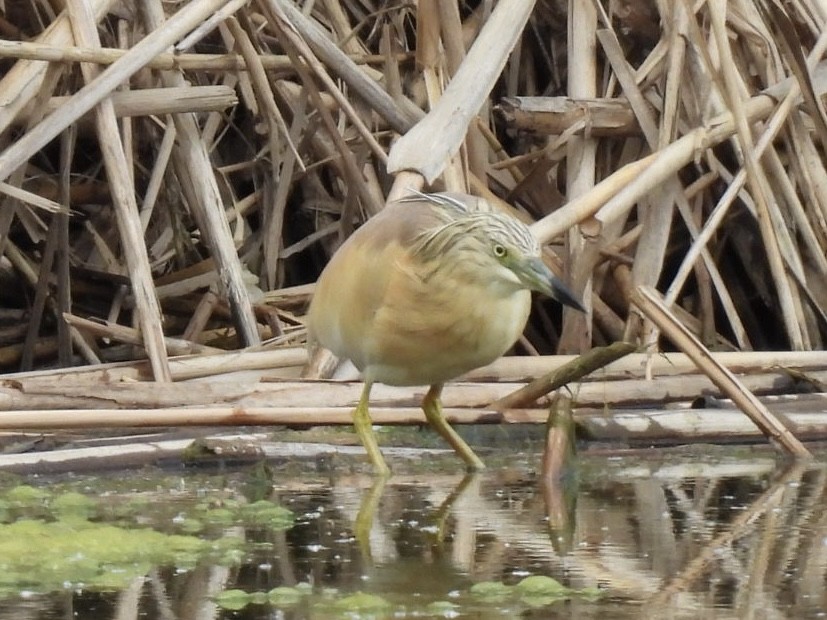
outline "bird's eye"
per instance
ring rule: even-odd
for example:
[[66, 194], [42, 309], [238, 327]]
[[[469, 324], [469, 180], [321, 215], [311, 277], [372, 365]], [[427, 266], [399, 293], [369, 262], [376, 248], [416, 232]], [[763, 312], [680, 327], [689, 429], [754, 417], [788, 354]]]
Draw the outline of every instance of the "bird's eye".
[[507, 252], [506, 248], [502, 245], [498, 244], [494, 244], [493, 251], [494, 255], [498, 258], [502, 258], [506, 256]]

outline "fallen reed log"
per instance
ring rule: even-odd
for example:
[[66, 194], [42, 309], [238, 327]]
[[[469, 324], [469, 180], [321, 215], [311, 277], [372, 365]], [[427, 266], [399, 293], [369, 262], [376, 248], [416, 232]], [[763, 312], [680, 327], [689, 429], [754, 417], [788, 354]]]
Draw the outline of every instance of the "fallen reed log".
[[[218, 355], [200, 355], [179, 357], [170, 359], [170, 370], [174, 381], [178, 381], [200, 377], [220, 375], [230, 372], [248, 370], [270, 371], [285, 368], [299, 368], [305, 364], [308, 356], [304, 347], [291, 347], [270, 350], [229, 352]], [[52, 369], [2, 375], [5, 380], [41, 380], [46, 383], [56, 384], [62, 381], [79, 382], [90, 384], [111, 383], [121, 381], [146, 381], [152, 377], [147, 361], [137, 361], [135, 362], [120, 362], [60, 369]]]
[[[218, 403], [254, 408], [272, 406], [303, 409], [334, 407], [356, 407], [362, 388], [361, 382], [281, 380], [261, 380], [257, 373], [236, 372], [200, 380], [159, 385], [151, 382], [126, 380], [119, 382], [73, 382], [67, 379], [57, 381], [41, 378], [10, 377], [0, 380], [0, 411], [10, 411], [28, 409], [97, 409], [208, 406]], [[691, 401], [701, 396], [722, 397], [722, 393], [708, 377], [698, 374], [646, 380], [641, 378], [610, 381], [597, 380], [559, 388], [572, 395], [576, 407], [663, 405], [678, 401]], [[490, 403], [506, 397], [524, 386], [520, 383], [500, 382], [460, 382], [447, 383], [442, 401], [446, 407], [487, 408]], [[745, 375], [740, 380], [756, 394], [779, 394], [796, 390], [799, 380], [783, 371], [778, 371]], [[371, 402], [384, 407], [417, 407], [426, 391], [427, 387], [398, 387], [376, 384]], [[827, 382], [827, 370], [810, 374], [815, 381]]]
[[[112, 446], [82, 447], [18, 454], [0, 454], [0, 469], [11, 472], [40, 473], [70, 470], [74, 472], [89, 470], [97, 472], [109, 468], [121, 469], [173, 459], [180, 459], [197, 443], [199, 450], [211, 452], [217, 457], [231, 459], [311, 459], [321, 457], [362, 455], [365, 449], [359, 445], [345, 445], [314, 443], [279, 443], [267, 441], [268, 435], [259, 433], [255, 435], [221, 436], [193, 439], [173, 439], [154, 441], [134, 441]], [[454, 453], [448, 449], [415, 448], [387, 446], [382, 453], [391, 458], [418, 459]]]
[[[170, 358], [170, 370], [175, 381], [204, 377], [219, 377], [242, 371], [262, 371], [268, 378], [295, 377], [308, 360], [305, 347], [282, 347], [270, 350], [243, 350], [207, 356], [190, 356]], [[122, 381], [141, 381], [151, 377], [146, 361], [134, 361], [6, 374], [1, 378], [12, 381], [41, 381], [54, 384], [60, 382], [97, 385]], [[755, 373], [760, 374], [770, 370], [784, 375], [784, 369], [794, 369], [806, 373], [827, 369], [827, 355], [822, 351], [764, 351], [758, 352], [712, 352], [712, 356], [734, 372], [741, 374]], [[685, 353], [633, 353], [604, 367], [585, 380], [611, 380], [624, 378], [661, 377], [698, 373], [697, 367]], [[552, 356], [512, 356], [504, 357], [487, 366], [474, 370], [461, 377], [459, 381], [488, 382], [526, 382], [558, 369], [576, 359], [576, 355], [556, 355]], [[353, 367], [352, 372], [343, 374], [341, 379], [358, 380], [358, 373]]]
[[[85, 409], [23, 410], [4, 412], [0, 417], [0, 430], [33, 431], [106, 428], [135, 428], [183, 426], [287, 426], [293, 428], [304, 428], [316, 426], [351, 426], [353, 407], [313, 407], [309, 408], [213, 406], [209, 407], [135, 409]], [[743, 413], [732, 409], [660, 410], [575, 412], [575, 420], [586, 438], [626, 442], [635, 441], [648, 443], [684, 443], [696, 441], [754, 441], [761, 438], [761, 433]], [[446, 407], [443, 412], [450, 424], [545, 424], [549, 415], [546, 409], [516, 409], [499, 412], [488, 409]], [[790, 430], [810, 440], [827, 439], [827, 411], [812, 413], [791, 413], [783, 415]], [[372, 421], [379, 425], [428, 425], [424, 415], [418, 407], [376, 407], [371, 410]]]

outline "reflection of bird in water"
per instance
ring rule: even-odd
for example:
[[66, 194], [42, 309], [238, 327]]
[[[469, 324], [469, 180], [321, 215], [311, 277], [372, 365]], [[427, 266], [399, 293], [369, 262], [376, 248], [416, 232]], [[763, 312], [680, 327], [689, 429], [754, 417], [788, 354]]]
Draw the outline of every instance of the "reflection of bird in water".
[[[372, 485], [363, 489], [358, 511], [354, 518], [353, 530], [365, 566], [382, 568], [370, 573], [371, 581], [375, 587], [378, 580], [390, 583], [415, 583], [417, 593], [444, 592], [445, 583], [453, 583], [472, 571], [477, 552], [476, 515], [454, 510], [456, 503], [464, 497], [472, 503], [479, 500], [481, 489], [481, 475], [475, 472], [458, 479], [454, 476], [436, 476], [420, 483], [387, 484], [388, 477], [374, 476]], [[399, 577], [411, 571], [422, 570], [423, 560], [428, 566], [428, 580]], [[354, 491], [352, 481], [338, 490], [349, 495]], [[381, 501], [382, 507], [381, 518], [377, 513]]]
[[354, 415], [354, 426], [377, 473], [389, 472], [376, 440], [369, 415], [369, 395], [374, 381], [395, 385], [431, 385], [421, 405], [428, 421], [454, 449], [470, 469], [483, 469], [483, 462], [444, 419], [439, 398], [445, 381], [492, 362], [505, 353], [521, 335], [530, 312], [532, 289], [582, 311], [582, 305], [542, 261], [540, 246], [527, 227], [513, 218], [494, 212], [484, 200], [463, 194], [414, 194], [389, 204], [354, 233], [334, 255], [320, 277], [308, 315], [309, 337], [340, 357], [349, 358], [364, 375], [364, 389]]

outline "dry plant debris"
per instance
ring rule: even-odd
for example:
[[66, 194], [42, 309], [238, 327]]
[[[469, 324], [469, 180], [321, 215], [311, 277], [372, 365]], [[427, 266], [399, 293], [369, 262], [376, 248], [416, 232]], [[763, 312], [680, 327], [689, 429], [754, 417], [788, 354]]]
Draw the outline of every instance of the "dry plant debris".
[[[827, 124], [822, 97], [827, 88], [827, 8], [814, 0], [632, 2], [627, 0], [394, 1], [362, 0], [191, 0], [175, 3], [98, 0], [6, 0], [0, 14], [0, 369], [12, 371], [128, 362], [135, 379], [186, 380], [185, 368], [217, 356], [211, 374], [265, 367], [258, 355], [281, 354], [272, 376], [294, 378], [305, 363], [302, 316], [315, 279], [328, 257], [353, 229], [409, 187], [477, 193], [529, 222], [547, 247], [547, 259], [588, 302], [585, 316], [539, 302], [520, 348], [529, 353], [573, 353], [622, 339], [655, 348], [669, 346], [630, 302], [639, 286], [658, 287], [670, 312], [713, 351], [818, 351], [827, 333], [827, 187], [824, 158]], [[48, 370], [43, 376], [71, 382], [81, 375]], [[823, 369], [826, 360], [808, 360], [797, 367]]]

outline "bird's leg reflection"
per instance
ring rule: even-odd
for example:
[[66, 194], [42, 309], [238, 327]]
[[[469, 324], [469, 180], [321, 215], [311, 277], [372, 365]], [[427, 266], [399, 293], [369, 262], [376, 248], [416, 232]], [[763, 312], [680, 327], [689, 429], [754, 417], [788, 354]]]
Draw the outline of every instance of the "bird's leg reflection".
[[388, 478], [388, 476], [378, 475], [374, 477], [372, 485], [363, 495], [354, 525], [354, 532], [362, 557], [366, 564], [372, 565], [372, 553], [370, 543], [370, 535], [374, 520], [376, 511], [385, 489]]
[[476, 472], [468, 472], [461, 480], [448, 496], [443, 500], [437, 509], [432, 518], [434, 524], [433, 535], [433, 545], [438, 552], [442, 551], [445, 535], [445, 525], [448, 517], [456, 501], [469, 491], [472, 485], [475, 490], [474, 493], [478, 495], [481, 476]]
[[422, 408], [426, 418], [430, 425], [443, 437], [466, 464], [468, 470], [480, 470], [485, 468], [484, 463], [448, 423], [444, 417], [440, 400], [443, 384], [433, 384], [422, 401]]
[[[432, 526], [426, 529], [434, 555], [440, 555], [443, 550], [443, 546], [446, 535], [448, 518], [454, 511], [456, 505], [469, 502], [475, 505], [479, 502], [480, 489], [482, 477], [474, 473], [467, 473], [454, 487], [427, 518], [427, 523]], [[386, 489], [388, 477], [378, 476], [373, 478], [371, 486], [364, 491], [354, 523], [354, 534], [362, 559], [366, 566], [372, 566], [377, 555], [382, 556], [388, 554], [380, 552], [375, 554], [372, 545], [372, 533], [373, 535], [373, 544], [385, 544], [388, 540], [377, 539], [374, 527], [377, 512]], [[455, 548], [464, 546], [457, 541], [468, 539], [468, 535], [474, 536], [473, 519], [464, 530], [457, 515], [457, 519], [453, 544]], [[431, 488], [431, 491], [441, 495], [440, 490]], [[470, 547], [473, 554], [473, 542]]]

